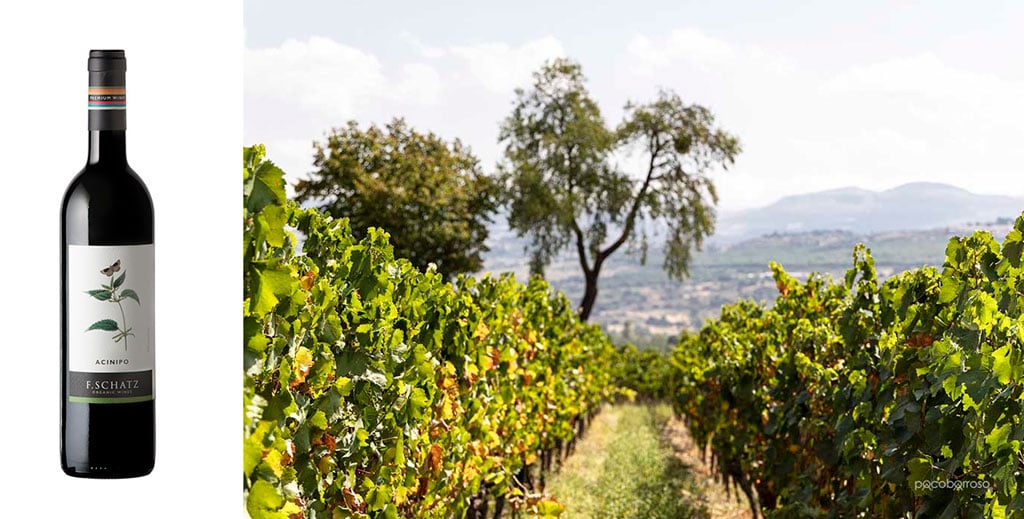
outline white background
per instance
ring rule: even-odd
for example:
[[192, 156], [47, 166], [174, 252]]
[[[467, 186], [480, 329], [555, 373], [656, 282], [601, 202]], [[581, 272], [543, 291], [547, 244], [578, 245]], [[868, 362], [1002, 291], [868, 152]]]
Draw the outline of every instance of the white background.
[[[241, 480], [240, 260], [240, 159], [242, 108], [242, 2], [183, 0], [167, 2], [66, 1], [7, 2], [0, 10], [0, 246], [1, 401], [0, 414], [0, 517], [151, 518], [174, 517], [238, 517], [242, 507]], [[59, 461], [59, 206], [66, 185], [85, 163], [87, 149], [86, 60], [91, 48], [124, 48], [127, 60], [128, 159], [150, 189], [156, 212], [156, 267], [157, 457], [153, 474], [130, 480], [84, 480], [64, 476]]]

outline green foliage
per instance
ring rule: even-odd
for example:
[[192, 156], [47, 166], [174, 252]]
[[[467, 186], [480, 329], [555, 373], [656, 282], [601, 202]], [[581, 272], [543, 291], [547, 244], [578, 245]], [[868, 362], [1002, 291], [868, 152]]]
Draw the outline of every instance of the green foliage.
[[[481, 493], [510, 496], [510, 505], [545, 517], [559, 514], [557, 501], [526, 495], [515, 475], [546, 449], [574, 438], [579, 422], [610, 394], [609, 358], [616, 352], [599, 328], [581, 323], [568, 302], [537, 277], [524, 285], [510, 277], [458, 278], [450, 284], [435, 270], [419, 271], [408, 260], [395, 258], [386, 233], [371, 227], [362, 238], [355, 238], [344, 221], [284, 200], [282, 172], [265, 159], [262, 145], [244, 149], [243, 246], [244, 282], [244, 480], [247, 510], [254, 517], [348, 518], [405, 517], [442, 518], [463, 517], [471, 497]], [[300, 254], [290, 228], [304, 236]]]
[[722, 476], [743, 488], [754, 488], [768, 517], [1024, 517], [1024, 396], [1021, 361], [1024, 344], [1024, 273], [1020, 261], [1024, 215], [1000, 246], [988, 232], [950, 240], [943, 269], [923, 268], [906, 272], [879, 285], [870, 253], [860, 246], [854, 252], [854, 265], [841, 284], [813, 274], [804, 284], [787, 275], [779, 265], [771, 266], [780, 295], [769, 310], [747, 301], [723, 307], [720, 318], [680, 342], [672, 357], [677, 411], [690, 419], [691, 430], [699, 444], [709, 445]]
[[[609, 128], [585, 86], [581, 66], [571, 61], [557, 58], [535, 74], [531, 90], [517, 90], [517, 102], [502, 127], [500, 137], [505, 146], [504, 160], [500, 165], [510, 227], [530, 239], [531, 270], [539, 274], [558, 252], [573, 244], [587, 283], [580, 316], [588, 318], [597, 294], [597, 279], [605, 260], [625, 244], [645, 262], [651, 227], [644, 223], [663, 222], [667, 225], [664, 267], [671, 278], [685, 277], [693, 248], [701, 249], [703, 239], [713, 231], [716, 194], [709, 172], [732, 163], [741, 149], [737, 138], [716, 127], [712, 113], [702, 106], [685, 104], [678, 95], [662, 91], [654, 102], [643, 104], [627, 103], [624, 121], [616, 128]], [[633, 155], [646, 165], [638, 179], [619, 167], [616, 158], [623, 154]]]
[[369, 227], [381, 228], [389, 233], [396, 256], [408, 258], [417, 269], [424, 270], [432, 263], [445, 278], [478, 271], [483, 267], [481, 253], [486, 252], [487, 224], [496, 207], [493, 181], [481, 172], [478, 161], [457, 139], [449, 144], [433, 133], [420, 133], [408, 127], [402, 119], [395, 119], [382, 129], [372, 125], [363, 131], [354, 121], [329, 133], [323, 142], [315, 143], [314, 173], [296, 184], [296, 197], [299, 202], [311, 202], [332, 216], [348, 218], [355, 239], [367, 238]]
[[612, 371], [612, 386], [620, 390], [628, 390], [643, 399], [663, 401], [672, 396], [674, 370], [668, 360], [668, 356], [657, 350], [645, 349], [640, 349], [630, 343], [618, 348], [617, 362]]
[[[679, 279], [687, 275], [693, 249], [701, 250], [704, 238], [713, 232], [715, 219], [714, 206], [718, 200], [716, 189], [708, 174], [719, 167], [724, 168], [733, 163], [741, 148], [736, 137], [715, 126], [715, 119], [710, 110], [700, 105], [686, 104], [674, 93], [661, 91], [655, 101], [645, 104], [627, 104], [625, 116], [616, 133], [621, 145], [638, 149], [647, 157], [649, 165], [644, 179], [623, 224], [632, 231], [636, 226], [630, 214], [651, 220], [662, 220], [669, 226], [665, 243], [664, 267], [670, 278]], [[628, 237], [646, 253], [647, 234], [642, 230]]]
[[499, 138], [505, 146], [505, 161], [499, 165], [507, 191], [506, 202], [510, 207], [509, 222], [512, 229], [531, 239], [531, 271], [541, 273], [554, 255], [575, 240], [573, 222], [594, 208], [604, 208], [595, 215], [594, 237], [590, 242], [592, 248], [600, 246], [606, 234], [607, 220], [620, 217], [628, 200], [631, 182], [624, 174], [609, 168], [607, 158], [615, 146], [614, 132], [608, 129], [597, 105], [586, 90], [582, 70], [578, 64], [559, 58], [535, 73], [533, 88], [529, 91], [518, 89], [516, 105], [502, 126]]

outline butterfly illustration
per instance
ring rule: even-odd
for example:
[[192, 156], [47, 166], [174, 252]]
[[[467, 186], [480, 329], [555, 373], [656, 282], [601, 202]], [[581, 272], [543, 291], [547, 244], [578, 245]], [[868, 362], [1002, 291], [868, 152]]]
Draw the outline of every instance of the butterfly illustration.
[[99, 271], [106, 276], [111, 277], [115, 273], [121, 271], [121, 260], [119, 259], [109, 266]]

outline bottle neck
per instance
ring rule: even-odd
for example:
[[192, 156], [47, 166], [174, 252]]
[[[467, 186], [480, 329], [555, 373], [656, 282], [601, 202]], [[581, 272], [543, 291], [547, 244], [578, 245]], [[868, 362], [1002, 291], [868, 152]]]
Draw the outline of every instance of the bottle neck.
[[126, 153], [125, 130], [89, 130], [89, 143], [88, 164], [96, 164], [100, 163], [111, 165], [127, 164]]

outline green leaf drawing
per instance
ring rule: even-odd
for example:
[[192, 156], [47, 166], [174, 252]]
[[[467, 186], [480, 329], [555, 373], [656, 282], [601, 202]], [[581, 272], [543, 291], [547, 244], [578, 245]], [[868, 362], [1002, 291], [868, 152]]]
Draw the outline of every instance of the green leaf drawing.
[[134, 299], [137, 303], [141, 305], [139, 297], [135, 291], [131, 289], [124, 289], [121, 294], [124, 297]]
[[114, 280], [113, 284], [113, 288], [115, 289], [121, 286], [123, 283], [125, 279], [126, 272], [124, 272]]
[[102, 301], [106, 301], [110, 299], [112, 292], [109, 290], [90, 290], [86, 292], [94, 298]]
[[104, 319], [95, 322], [88, 327], [86, 331], [96, 330], [111, 331], [117, 331], [119, 327], [117, 322], [111, 319]]

